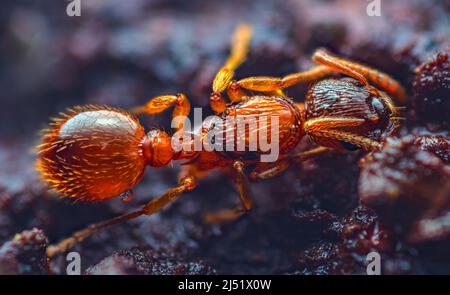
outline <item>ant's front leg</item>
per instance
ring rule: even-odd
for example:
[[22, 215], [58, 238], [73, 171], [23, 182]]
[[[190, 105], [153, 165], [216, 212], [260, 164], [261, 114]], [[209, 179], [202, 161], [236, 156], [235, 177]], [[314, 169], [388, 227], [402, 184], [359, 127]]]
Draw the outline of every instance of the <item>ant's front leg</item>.
[[174, 125], [177, 126], [176, 129], [179, 130], [183, 128], [186, 119], [190, 112], [190, 104], [188, 98], [184, 94], [180, 93], [176, 95], [163, 95], [155, 97], [150, 99], [146, 105], [133, 108], [131, 112], [137, 115], [146, 114], [151, 115], [155, 115], [161, 113], [174, 105], [174, 109], [172, 113], [172, 119], [175, 120]]
[[204, 222], [211, 224], [217, 223], [228, 222], [233, 221], [252, 209], [253, 205], [251, 195], [250, 185], [247, 177], [244, 171], [244, 164], [240, 161], [236, 161], [233, 163], [233, 167], [235, 174], [235, 180], [241, 203], [241, 204], [233, 208], [229, 209], [222, 210], [218, 212], [213, 213], [209, 213], [204, 216]]
[[389, 94], [397, 98], [400, 103], [406, 103], [406, 94], [404, 88], [394, 79], [388, 75], [377, 70], [361, 64], [331, 55], [324, 49], [319, 49], [314, 52], [312, 59], [313, 61], [319, 64], [324, 65], [329, 67], [337, 72], [347, 75], [356, 79], [365, 86], [368, 86], [368, 80], [381, 88]]
[[228, 88], [232, 81], [237, 67], [245, 61], [249, 46], [252, 30], [250, 26], [243, 23], [242, 25], [238, 26], [234, 33], [232, 41], [231, 52], [229, 57], [225, 63], [216, 75], [213, 81], [212, 89], [213, 91], [210, 97], [210, 105], [213, 111], [217, 114], [222, 113], [226, 108], [226, 103], [221, 94], [224, 91]]
[[314, 139], [333, 139], [353, 144], [362, 148], [363, 149], [368, 151], [376, 149], [380, 149], [381, 145], [379, 142], [363, 136], [344, 131], [341, 129], [348, 127], [354, 127], [359, 126], [365, 122], [364, 119], [341, 117], [321, 117], [307, 120], [303, 126], [306, 133]]
[[140, 209], [127, 214], [121, 215], [111, 219], [90, 225], [84, 229], [78, 231], [74, 233], [69, 237], [64, 239], [55, 245], [50, 245], [47, 249], [47, 256], [52, 257], [65, 252], [92, 235], [101, 230], [136, 218], [143, 215], [151, 215], [159, 211], [179, 198], [183, 192], [193, 190], [196, 185], [196, 180], [194, 176], [188, 176], [181, 178], [177, 187], [170, 189], [162, 195], [153, 199]]

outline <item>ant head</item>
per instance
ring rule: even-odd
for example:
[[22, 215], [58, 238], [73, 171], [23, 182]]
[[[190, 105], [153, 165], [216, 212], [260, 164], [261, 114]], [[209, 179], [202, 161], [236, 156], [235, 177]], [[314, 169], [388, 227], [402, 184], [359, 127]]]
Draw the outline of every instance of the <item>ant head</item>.
[[132, 115], [122, 110], [100, 106], [80, 106], [69, 110], [59, 118], [53, 120], [51, 128], [43, 131], [42, 143], [37, 147], [38, 156], [37, 169], [44, 181], [61, 194], [80, 200], [92, 201], [109, 199], [127, 191], [139, 182], [142, 178], [146, 163], [142, 150], [142, 143], [145, 137], [145, 131], [136, 118]]
[[[306, 120], [317, 118], [337, 118], [360, 119], [365, 120], [357, 126], [335, 126], [334, 129], [364, 137], [379, 142], [394, 131], [397, 126], [397, 113], [390, 97], [385, 93], [372, 86], [364, 86], [357, 81], [351, 78], [343, 78], [339, 79], [329, 79], [320, 81], [311, 87], [307, 93], [306, 102]], [[353, 143], [319, 136], [312, 136], [315, 141], [324, 146], [342, 150], [354, 150], [360, 148]]]

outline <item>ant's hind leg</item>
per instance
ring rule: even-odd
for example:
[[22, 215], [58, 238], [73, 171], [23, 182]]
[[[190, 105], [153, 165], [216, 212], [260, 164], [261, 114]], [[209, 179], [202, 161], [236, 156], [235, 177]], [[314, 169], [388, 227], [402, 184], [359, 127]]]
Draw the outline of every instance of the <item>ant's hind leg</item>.
[[381, 88], [389, 94], [397, 98], [400, 103], [406, 103], [406, 94], [404, 88], [394, 79], [388, 75], [377, 70], [364, 65], [331, 55], [324, 49], [317, 49], [312, 56], [313, 61], [319, 64], [328, 66], [329, 67], [337, 72], [347, 75], [356, 79], [362, 83], [362, 84], [367, 86], [369, 81]]
[[237, 67], [245, 61], [248, 51], [252, 30], [250, 26], [246, 24], [241, 24], [236, 29], [233, 36], [230, 56], [216, 75], [213, 81], [212, 88], [213, 91], [210, 97], [210, 104], [212, 109], [216, 114], [221, 113], [226, 109], [226, 103], [221, 94], [222, 92], [226, 90], [231, 83]]
[[69, 237], [64, 239], [55, 245], [50, 245], [47, 249], [47, 256], [52, 257], [58, 254], [63, 253], [70, 249], [75, 245], [81, 242], [92, 235], [101, 230], [136, 218], [143, 215], [151, 215], [159, 211], [179, 198], [183, 192], [191, 190], [195, 188], [196, 182], [195, 178], [191, 176], [188, 176], [181, 179], [180, 183], [177, 187], [170, 189], [162, 195], [153, 199], [140, 209], [123, 215], [118, 216], [108, 220], [90, 225], [84, 229], [78, 231], [74, 233]]
[[190, 104], [188, 98], [184, 94], [180, 93], [176, 95], [163, 95], [155, 97], [149, 100], [147, 104], [143, 106], [132, 108], [131, 112], [137, 115], [145, 114], [152, 115], [161, 113], [171, 107], [174, 106], [172, 117], [175, 120], [174, 125], [178, 131], [179, 130], [182, 129], [185, 121], [190, 112]]
[[228, 222], [233, 221], [252, 209], [253, 205], [251, 195], [250, 185], [247, 177], [244, 172], [244, 164], [240, 161], [236, 161], [233, 163], [233, 167], [235, 174], [235, 180], [241, 203], [241, 204], [233, 208], [229, 209], [222, 210], [218, 212], [210, 213], [206, 214], [203, 219], [207, 223], [212, 224], [217, 223]]

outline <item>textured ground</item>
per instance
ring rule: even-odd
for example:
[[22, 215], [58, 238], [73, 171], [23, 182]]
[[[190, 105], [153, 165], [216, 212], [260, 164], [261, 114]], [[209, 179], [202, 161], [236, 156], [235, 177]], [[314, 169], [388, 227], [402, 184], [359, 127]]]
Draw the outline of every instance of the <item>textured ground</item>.
[[[223, 1], [143, 0], [129, 1], [112, 0], [108, 1], [83, 1], [82, 17], [69, 18], [65, 14], [65, 1], [5, 1], [0, 12], [0, 164], [0, 273], [65, 273], [64, 256], [49, 262], [45, 256], [46, 238], [53, 242], [86, 225], [136, 208], [176, 183], [177, 166], [165, 169], [148, 169], [143, 182], [135, 189], [136, 197], [131, 203], [124, 203], [119, 199], [97, 204], [72, 203], [47, 192], [35, 175], [32, 148], [38, 141], [38, 130], [45, 125], [48, 117], [76, 104], [97, 103], [126, 108], [141, 104], [154, 95], [183, 91], [195, 106], [205, 107], [204, 116], [210, 113], [207, 107], [212, 78], [226, 57], [230, 35], [235, 25], [245, 20], [255, 27], [249, 60], [237, 71], [238, 78], [253, 75], [282, 75], [311, 66], [309, 56], [315, 48], [324, 46], [337, 54], [365, 63], [389, 73], [403, 83], [410, 97], [405, 113], [406, 120], [397, 139], [390, 140], [382, 151], [365, 157], [363, 152], [326, 155], [294, 166], [279, 177], [253, 185], [256, 207], [252, 213], [233, 223], [219, 226], [205, 225], [200, 218], [202, 213], [230, 206], [238, 200], [234, 188], [224, 176], [214, 173], [167, 210], [150, 217], [144, 217], [100, 233], [74, 248], [81, 254], [83, 271], [90, 274], [112, 273], [135, 274], [233, 273], [240, 274], [352, 274], [365, 272], [365, 255], [374, 250], [381, 252], [383, 272], [391, 274], [410, 273], [450, 273], [450, 149], [449, 145], [450, 117], [450, 7], [443, 1], [382, 1], [382, 17], [367, 17], [365, 1]], [[161, 126], [168, 130], [170, 121], [167, 114], [156, 118], [146, 118], [141, 121], [146, 127]], [[305, 87], [294, 87], [287, 94], [301, 101]]]

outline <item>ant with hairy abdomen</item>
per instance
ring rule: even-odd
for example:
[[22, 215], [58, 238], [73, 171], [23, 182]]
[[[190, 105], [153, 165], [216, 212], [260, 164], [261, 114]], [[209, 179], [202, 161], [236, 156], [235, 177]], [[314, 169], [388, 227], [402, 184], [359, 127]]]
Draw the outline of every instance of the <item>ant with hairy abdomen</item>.
[[[322, 49], [316, 50], [311, 59], [318, 64], [309, 70], [281, 77], [250, 77], [237, 81], [233, 80], [235, 69], [246, 59], [252, 27], [241, 24], [235, 32], [230, 56], [213, 81], [210, 107], [223, 121], [227, 117], [271, 115], [278, 117], [279, 153], [278, 160], [272, 163], [261, 162], [243, 152], [191, 151], [174, 151], [172, 144], [172, 136], [161, 130], [155, 129], [146, 134], [134, 114], [115, 108], [89, 105], [72, 108], [55, 120], [49, 129], [45, 130], [38, 151], [37, 169], [45, 182], [62, 195], [85, 201], [101, 201], [126, 193], [141, 180], [146, 166], [158, 167], [167, 166], [172, 160], [189, 160], [182, 167], [178, 185], [150, 201], [139, 210], [91, 225], [56, 244], [49, 247], [47, 252], [50, 257], [65, 251], [99, 230], [140, 216], [153, 214], [177, 199], [183, 192], [192, 190], [196, 187], [197, 181], [214, 168], [221, 168], [225, 171], [232, 171], [242, 205], [233, 208], [206, 215], [205, 220], [211, 223], [233, 220], [252, 208], [249, 179], [266, 179], [284, 171], [293, 160], [307, 158], [330, 150], [379, 149], [383, 139], [395, 130], [400, 118], [390, 96], [396, 97], [400, 102], [405, 102], [405, 92], [398, 82], [387, 75], [369, 67], [331, 55]], [[183, 129], [186, 117], [190, 114], [190, 103], [184, 94], [159, 96], [151, 99], [146, 105], [133, 110], [135, 114], [156, 115], [172, 107], [177, 131]], [[283, 93], [283, 89], [300, 83], [311, 83], [304, 103], [294, 102]], [[289, 154], [306, 134], [320, 147], [295, 154]], [[350, 77], [348, 78], [325, 78], [336, 72]], [[248, 177], [244, 171], [247, 165], [256, 165]], [[230, 104], [221, 95], [226, 91]], [[200, 128], [200, 138], [208, 128]], [[252, 154], [262, 154], [261, 149]]]

